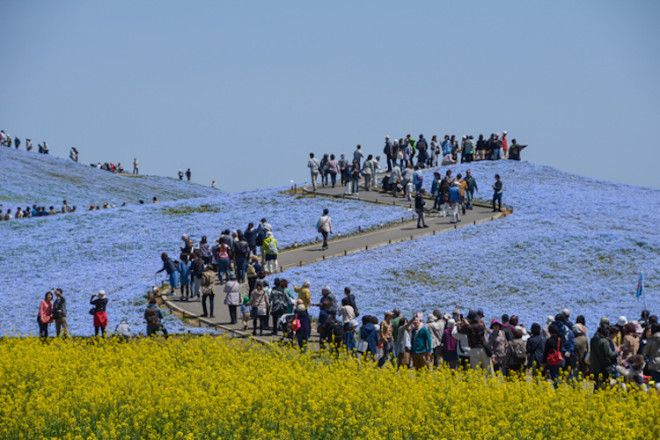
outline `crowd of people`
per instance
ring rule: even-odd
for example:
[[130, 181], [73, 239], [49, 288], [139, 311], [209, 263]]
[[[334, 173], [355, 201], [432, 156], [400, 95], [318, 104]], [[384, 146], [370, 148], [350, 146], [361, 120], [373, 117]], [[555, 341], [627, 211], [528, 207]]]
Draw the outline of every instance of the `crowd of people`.
[[[0, 146], [11, 148], [19, 149], [22, 143], [20, 137], [19, 139], [17, 135], [13, 137], [4, 130], [0, 130]], [[38, 152], [41, 154], [49, 154], [49, 148], [47, 142], [43, 141], [44, 142], [38, 145]], [[32, 151], [33, 147], [32, 139], [28, 138], [25, 138], [25, 145], [26, 151]]]
[[8, 221], [14, 219], [18, 220], [36, 217], [51, 216], [60, 214], [64, 214], [76, 212], [77, 208], [75, 205], [69, 205], [67, 201], [63, 200], [61, 207], [57, 208], [51, 205], [48, 208], [44, 206], [38, 206], [35, 204], [28, 206], [23, 209], [22, 207], [17, 207], [13, 213], [11, 207], [2, 213], [2, 204], [0, 204], [0, 221]]

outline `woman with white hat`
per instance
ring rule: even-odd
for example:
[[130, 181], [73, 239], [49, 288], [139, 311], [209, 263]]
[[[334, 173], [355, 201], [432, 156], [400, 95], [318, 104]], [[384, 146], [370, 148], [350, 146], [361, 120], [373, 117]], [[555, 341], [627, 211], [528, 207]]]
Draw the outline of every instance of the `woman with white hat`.
[[98, 336], [100, 331], [103, 338], [106, 334], [106, 328], [108, 323], [108, 319], [106, 310], [108, 301], [106, 297], [106, 292], [103, 290], [99, 290], [98, 294], [92, 295], [89, 303], [95, 306], [91, 308], [89, 313], [93, 316], [93, 323], [95, 331], [95, 336]]

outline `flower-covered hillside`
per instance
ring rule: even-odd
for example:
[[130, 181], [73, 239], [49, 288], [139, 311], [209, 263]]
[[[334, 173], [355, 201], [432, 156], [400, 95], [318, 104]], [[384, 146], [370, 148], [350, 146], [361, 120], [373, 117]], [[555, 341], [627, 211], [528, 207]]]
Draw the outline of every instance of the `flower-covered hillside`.
[[[162, 200], [170, 200], [217, 195], [218, 190], [194, 184], [184, 184], [175, 179], [153, 176], [138, 176], [118, 175], [66, 159], [2, 147], [0, 154], [0, 203], [13, 210], [18, 206], [25, 207], [33, 204], [60, 207], [64, 199], [71, 205], [76, 205], [80, 210], [92, 204], [102, 204], [106, 202], [117, 205], [124, 203], [135, 204], [140, 200], [149, 201], [155, 196]], [[129, 170], [129, 164], [124, 164], [125, 168]]]
[[[539, 321], [565, 307], [586, 315], [592, 324], [600, 315], [638, 317], [645, 301], [635, 299], [634, 293], [640, 269], [646, 273], [646, 301], [650, 309], [658, 313], [660, 303], [658, 299], [660, 256], [660, 191], [601, 181], [564, 173], [552, 168], [523, 162], [500, 161], [471, 164], [479, 185], [479, 198], [490, 198], [494, 173], [502, 175], [505, 187], [504, 202], [514, 207], [514, 214], [505, 219], [465, 228], [428, 238], [319, 263], [291, 271], [287, 276], [296, 281], [309, 280], [317, 297], [322, 286], [327, 284], [338, 294], [345, 285], [352, 286], [358, 297], [361, 310], [377, 314], [396, 306], [407, 311], [441, 309], [446, 312], [457, 306], [483, 308], [489, 318], [505, 312], [519, 314], [526, 322]], [[425, 186], [430, 189], [432, 177], [430, 171], [425, 177]], [[466, 165], [452, 167], [454, 174], [465, 171]]]
[[[92, 333], [91, 317], [87, 314], [89, 295], [101, 288], [108, 292], [111, 329], [125, 316], [135, 330], [143, 331], [142, 309], [146, 290], [165, 276], [155, 278], [154, 274], [161, 266], [159, 256], [163, 250], [177, 257], [181, 234], [188, 233], [197, 244], [203, 234], [215, 240], [223, 229], [245, 228], [248, 222], [257, 222], [265, 216], [273, 226], [280, 247], [317, 240], [315, 224], [323, 208], [329, 208], [337, 224], [335, 229], [338, 234], [345, 234], [399, 219], [406, 211], [400, 208], [373, 205], [365, 210], [362, 202], [331, 200], [320, 198], [298, 198], [280, 194], [280, 188], [232, 194], [215, 191], [215, 196], [143, 205], [134, 205], [113, 209], [79, 212], [71, 214], [0, 222], [0, 294], [0, 334], [36, 333], [36, 313], [39, 301], [47, 290], [57, 286], [63, 288], [68, 301], [69, 324], [75, 335]], [[39, 182], [27, 179], [21, 185], [25, 194], [39, 194]], [[178, 319], [168, 319], [168, 326], [173, 332], [186, 330]], [[111, 183], [122, 178], [106, 172], [92, 170], [94, 178], [107, 175]], [[173, 181], [172, 192], [179, 186], [185, 188], [189, 184]], [[127, 179], [127, 190], [141, 179]]]

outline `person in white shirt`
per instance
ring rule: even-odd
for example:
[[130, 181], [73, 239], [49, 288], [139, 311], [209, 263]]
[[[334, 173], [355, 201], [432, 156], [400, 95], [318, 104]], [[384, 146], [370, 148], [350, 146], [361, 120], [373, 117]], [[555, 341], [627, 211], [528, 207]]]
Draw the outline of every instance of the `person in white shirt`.
[[332, 233], [332, 223], [331, 219], [329, 215], [329, 211], [326, 207], [323, 211], [323, 215], [319, 219], [317, 223], [317, 228], [318, 232], [322, 234], [323, 242], [322, 249], [327, 249], [328, 247], [327, 238], [328, 240], [328, 235]]
[[307, 167], [310, 169], [312, 187], [315, 192], [317, 188], [316, 186], [319, 173], [320, 165], [318, 161], [314, 158], [314, 153], [310, 153]]

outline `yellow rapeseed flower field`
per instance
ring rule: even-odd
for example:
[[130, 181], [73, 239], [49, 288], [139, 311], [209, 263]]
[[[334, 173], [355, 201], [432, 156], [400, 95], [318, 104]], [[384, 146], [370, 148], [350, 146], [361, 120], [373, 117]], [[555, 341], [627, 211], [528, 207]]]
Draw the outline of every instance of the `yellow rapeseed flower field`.
[[561, 385], [556, 389], [541, 380], [506, 380], [500, 377], [486, 378], [479, 372], [455, 373], [446, 369], [432, 372], [397, 371], [389, 366], [381, 370], [347, 357], [333, 358], [327, 354], [311, 353], [302, 355], [291, 349], [261, 346], [222, 337], [203, 336], [121, 341], [70, 340], [0, 339], [0, 438], [124, 439], [291, 438], [429, 438], [518, 439], [553, 438], [602, 439], [659, 439], [660, 399], [655, 392], [611, 390], [595, 394], [581, 385]]

